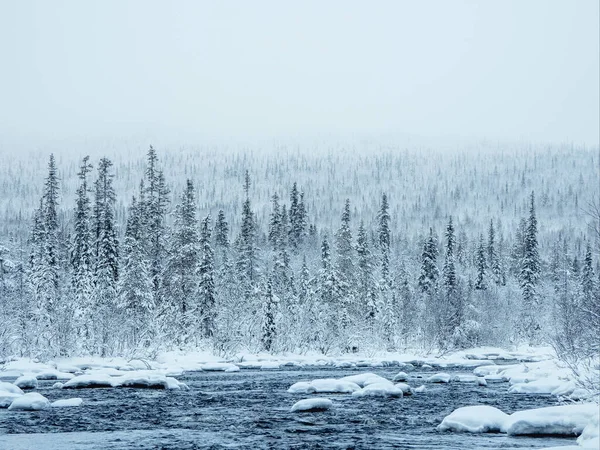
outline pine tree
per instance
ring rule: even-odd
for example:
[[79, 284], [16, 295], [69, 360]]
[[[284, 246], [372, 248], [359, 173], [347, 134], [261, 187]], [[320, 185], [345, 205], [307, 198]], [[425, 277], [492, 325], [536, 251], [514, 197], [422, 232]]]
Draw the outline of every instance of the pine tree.
[[217, 219], [215, 225], [215, 243], [218, 248], [225, 249], [229, 248], [229, 226], [226, 220], [225, 215], [222, 209], [218, 211]]
[[366, 305], [367, 317], [371, 321], [375, 318], [377, 310], [375, 302], [375, 298], [373, 274], [371, 256], [371, 252], [369, 247], [367, 234], [362, 220], [358, 230], [356, 250], [357, 254], [357, 261], [358, 295], [360, 300]]
[[487, 252], [487, 267], [489, 268], [494, 280], [497, 285], [505, 285], [506, 280], [505, 279], [502, 268], [501, 261], [496, 248], [494, 223], [491, 219], [488, 233]]
[[246, 198], [243, 204], [242, 213], [242, 223], [238, 249], [238, 261], [237, 265], [240, 273], [250, 285], [255, 282], [256, 274], [256, 247], [255, 243], [256, 237], [256, 226], [249, 195], [250, 183], [250, 176], [246, 170], [244, 187]]
[[419, 288], [423, 293], [432, 294], [436, 289], [439, 276], [439, 270], [437, 266], [437, 262], [438, 250], [437, 241], [433, 233], [433, 229], [430, 227], [429, 237], [425, 240], [421, 257], [421, 269], [418, 281]]
[[147, 165], [143, 187], [143, 194], [139, 200], [143, 213], [143, 228], [145, 236], [146, 250], [153, 286], [154, 303], [158, 304], [159, 293], [161, 289], [160, 285], [162, 277], [163, 263], [166, 259], [166, 229], [165, 225], [169, 190], [166, 185], [163, 173], [158, 167], [158, 157], [155, 149], [151, 145], [147, 154]]
[[204, 337], [208, 338], [213, 336], [215, 329], [215, 322], [216, 312], [215, 305], [216, 301], [215, 282], [214, 253], [210, 241], [211, 234], [210, 229], [210, 214], [202, 221], [200, 239], [200, 245], [202, 253], [202, 257], [199, 268], [200, 280], [200, 309], [202, 320], [201, 328]]
[[477, 256], [476, 260], [477, 266], [477, 275], [475, 283], [475, 290], [486, 290], [487, 288], [486, 280], [487, 264], [484, 243], [483, 235], [481, 233], [477, 250]]
[[520, 284], [523, 294], [523, 300], [521, 316], [521, 327], [523, 335], [528, 339], [530, 343], [535, 343], [538, 337], [540, 326], [536, 317], [536, 287], [540, 273], [540, 260], [538, 251], [537, 230], [537, 221], [535, 213], [535, 202], [533, 191], [530, 198], [530, 206], [529, 217], [524, 238], [523, 258], [521, 263], [520, 278]]
[[278, 249], [281, 242], [281, 232], [282, 234], [281, 225], [281, 213], [279, 203], [279, 198], [276, 192], [272, 197], [272, 211], [270, 217], [268, 235], [268, 240], [272, 245], [274, 250]]
[[76, 319], [79, 325], [80, 337], [87, 341], [90, 337], [91, 328], [92, 296], [94, 284], [94, 274], [93, 247], [91, 228], [91, 203], [89, 198], [88, 175], [93, 168], [89, 161], [89, 156], [83, 158], [78, 175], [81, 183], [76, 192], [76, 205], [74, 213], [74, 219], [75, 223], [70, 255], [72, 274], [71, 284], [74, 296], [74, 304]]
[[382, 197], [381, 204], [378, 215], [378, 228], [377, 232], [378, 244], [381, 254], [381, 277], [384, 285], [389, 284], [389, 268], [390, 246], [391, 242], [389, 206], [388, 204], [387, 195], [383, 192]]
[[270, 277], [268, 277], [267, 284], [263, 307], [262, 341], [264, 351], [270, 352], [273, 348], [273, 344], [277, 333], [275, 319], [277, 308], [277, 297], [273, 294], [272, 281]]
[[153, 302], [152, 283], [142, 240], [141, 219], [141, 207], [134, 196], [129, 208], [123, 250], [123, 257], [121, 265], [121, 274], [118, 285], [118, 306], [125, 314], [124, 333], [124, 339], [128, 347], [134, 349], [140, 346], [147, 347], [152, 337], [152, 326], [150, 322], [153, 318], [155, 306]]
[[112, 343], [115, 337], [113, 332], [115, 324], [114, 316], [117, 297], [117, 287], [119, 271], [118, 262], [118, 244], [115, 220], [115, 209], [116, 197], [112, 184], [114, 175], [109, 173], [112, 163], [108, 158], [102, 158], [99, 163], [98, 170], [98, 177], [95, 184], [94, 229], [96, 233], [95, 251], [94, 290], [96, 320], [95, 347], [99, 351], [101, 356], [106, 356], [114, 347]]
[[164, 315], [166, 319], [171, 319], [166, 323], [167, 332], [173, 336], [178, 345], [186, 345], [195, 332], [194, 326], [197, 322], [198, 306], [197, 300], [199, 284], [199, 266], [201, 257], [199, 245], [198, 226], [194, 188], [193, 183], [188, 179], [185, 188], [175, 209], [175, 219], [170, 240], [169, 255], [164, 272], [162, 286], [163, 292], [161, 296], [165, 302], [165, 307], [170, 308]]

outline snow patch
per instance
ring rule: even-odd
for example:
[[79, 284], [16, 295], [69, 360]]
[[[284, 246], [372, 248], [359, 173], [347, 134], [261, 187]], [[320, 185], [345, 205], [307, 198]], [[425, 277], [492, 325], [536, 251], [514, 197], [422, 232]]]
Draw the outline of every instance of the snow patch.
[[8, 410], [14, 410], [33, 411], [45, 409], [49, 406], [49, 402], [47, 398], [38, 393], [27, 393], [13, 400], [11, 404], [8, 408]]
[[323, 411], [327, 410], [331, 408], [333, 404], [331, 400], [327, 398], [311, 398], [307, 399], [304, 399], [297, 402], [291, 407], [291, 412], [310, 412]]
[[500, 432], [506, 420], [509, 416], [500, 410], [491, 406], [485, 405], [478, 405], [459, 408], [454, 411], [443, 419], [442, 423], [438, 426], [438, 430], [443, 431], [452, 431], [478, 433], [495, 432]]

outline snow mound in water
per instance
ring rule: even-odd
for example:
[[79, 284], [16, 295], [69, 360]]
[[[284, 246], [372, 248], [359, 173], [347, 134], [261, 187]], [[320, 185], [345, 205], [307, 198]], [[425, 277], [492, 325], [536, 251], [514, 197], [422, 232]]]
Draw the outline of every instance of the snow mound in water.
[[330, 409], [332, 406], [332, 400], [325, 398], [311, 398], [307, 399], [301, 400], [292, 405], [291, 412], [307, 412], [324, 411]]
[[268, 362], [264, 362], [260, 367], [261, 370], [276, 370], [280, 369], [281, 365], [277, 362], [271, 361], [266, 361]]
[[361, 397], [364, 396], [382, 396], [403, 397], [403, 390], [392, 383], [388, 381], [385, 382], [370, 384], [358, 391], [353, 392], [353, 396]]
[[429, 377], [427, 381], [430, 383], [449, 383], [451, 379], [450, 375], [446, 373], [439, 373]]
[[64, 399], [55, 401], [50, 404], [51, 407], [76, 407], [81, 406], [82, 402], [83, 404], [83, 399], [79, 398], [71, 398], [69, 399]]
[[497, 408], [485, 405], [478, 405], [459, 408], [454, 411], [443, 419], [442, 423], [438, 427], [438, 431], [452, 431], [478, 433], [495, 432], [501, 431], [504, 423], [509, 416]]
[[15, 399], [22, 396], [24, 394], [20, 394], [3, 391], [0, 391], [0, 408], [8, 408]]
[[64, 372], [57, 370], [47, 370], [35, 374], [36, 380], [67, 380], [71, 379], [75, 376], [71, 373]]
[[317, 379], [310, 382], [297, 382], [288, 389], [288, 393], [352, 393], [361, 389], [355, 382], [333, 379]]
[[223, 371], [229, 373], [234, 372], [240, 372], [240, 367], [236, 365], [232, 365], [232, 366], [224, 370], [226, 371]]
[[229, 363], [207, 363], [201, 366], [201, 367], [203, 371], [225, 371], [233, 367], [238, 367], [233, 364]]
[[413, 390], [408, 384], [404, 383], [396, 383], [395, 386], [396, 387], [399, 389], [401, 389], [404, 395], [411, 395], [413, 394]]
[[53, 384], [52, 388], [55, 389], [62, 389], [64, 385], [64, 384], [60, 382], [57, 382]]
[[547, 378], [545, 379], [540, 379], [529, 382], [513, 384], [509, 389], [509, 393], [530, 394], [542, 394], [565, 395], [570, 395], [576, 388], [575, 382], [561, 380], [554, 378]]
[[426, 386], [424, 385], [422, 385], [414, 389], [414, 392], [419, 393], [425, 392], [426, 390]]
[[99, 374], [93, 375], [87, 374], [89, 375], [82, 375], [76, 376], [70, 380], [66, 382], [63, 386], [64, 389], [98, 388], [107, 388], [114, 387], [113, 380], [109, 375], [103, 374]]
[[510, 435], [554, 435], [575, 436], [581, 434], [585, 427], [598, 416], [598, 404], [576, 404], [571, 405], [548, 407], [521, 411], [513, 413], [505, 422], [502, 431]]
[[5, 392], [18, 394], [22, 395], [24, 393], [22, 389], [15, 385], [11, 383], [5, 382], [0, 381], [0, 393]]
[[63, 386], [64, 389], [101, 388], [110, 388], [114, 387], [133, 388], [162, 389], [174, 389], [187, 388], [187, 385], [178, 381], [174, 378], [165, 376], [160, 374], [151, 373], [150, 371], [139, 371], [116, 377], [112, 377], [106, 374], [84, 375], [76, 376], [72, 379], [66, 382]]
[[33, 411], [45, 409], [49, 406], [49, 402], [47, 398], [38, 393], [27, 393], [15, 399], [11, 404], [7, 410], [16, 410]]
[[14, 383], [15, 385], [16, 386], [22, 389], [34, 389], [38, 387], [38, 382], [35, 376], [29, 375], [24, 375], [17, 378]]
[[581, 436], [577, 439], [577, 443], [581, 446], [585, 448], [591, 448], [596, 449], [600, 448], [600, 418], [597, 413], [596, 416], [587, 424], [582, 433]]
[[361, 387], [369, 386], [370, 384], [381, 383], [389, 382], [390, 381], [378, 375], [373, 373], [368, 372], [344, 377], [343, 377], [338, 380], [343, 381], [347, 381], [355, 383]]
[[408, 380], [408, 375], [404, 372], [401, 371], [393, 377], [393, 381], [396, 382], [403, 382]]

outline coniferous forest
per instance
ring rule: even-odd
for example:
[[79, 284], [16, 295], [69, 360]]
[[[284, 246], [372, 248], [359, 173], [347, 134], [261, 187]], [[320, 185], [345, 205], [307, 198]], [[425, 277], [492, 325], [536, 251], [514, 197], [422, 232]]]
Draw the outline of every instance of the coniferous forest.
[[566, 147], [486, 149], [431, 153], [381, 147], [364, 153], [359, 144], [346, 150], [327, 148], [309, 153], [284, 148], [264, 155], [206, 149], [165, 153], [149, 148], [145, 154], [123, 154], [108, 158], [38, 156], [33, 164], [2, 166], [0, 177], [0, 356], [18, 355], [42, 358], [77, 355], [152, 355], [168, 349], [204, 349], [225, 357], [239, 351], [346, 353], [413, 350], [438, 352], [483, 345], [554, 344], [560, 353], [584, 356], [597, 354], [600, 317], [599, 225], [597, 216], [599, 155], [596, 149]]

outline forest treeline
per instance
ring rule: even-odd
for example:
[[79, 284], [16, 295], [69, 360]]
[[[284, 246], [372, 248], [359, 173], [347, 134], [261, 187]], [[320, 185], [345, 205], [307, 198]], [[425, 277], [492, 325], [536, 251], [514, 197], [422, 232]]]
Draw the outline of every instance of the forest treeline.
[[[43, 358], [72, 355], [151, 355], [161, 350], [203, 348], [225, 356], [240, 351], [295, 352], [318, 351], [322, 353], [413, 349], [442, 351], [473, 346], [553, 342], [562, 351], [590, 357], [599, 351], [597, 331], [600, 327], [600, 272], [592, 238], [573, 239], [573, 233], [559, 233], [552, 241], [540, 246], [536, 192], [528, 193], [527, 211], [513, 230], [501, 229], [498, 218], [489, 217], [478, 231], [462, 226], [449, 214], [441, 231], [430, 224], [412, 236], [395, 231], [389, 204], [403, 200], [390, 198], [385, 191], [365, 200], [374, 214], [368, 221], [356, 214], [356, 199], [339, 198], [341, 214], [329, 228], [310, 211], [315, 203], [289, 172], [289, 186], [284, 193], [271, 192], [267, 220], [258, 216], [252, 197], [252, 178], [247, 170], [239, 186], [230, 186], [231, 191], [243, 192], [241, 208], [235, 218], [218, 208], [215, 215], [200, 216], [194, 178], [189, 177], [175, 193], [167, 181], [155, 150], [150, 146], [138, 188], [130, 199], [116, 198], [114, 163], [105, 156], [92, 166], [89, 156], [80, 161], [74, 204], [63, 205], [57, 163], [51, 154], [42, 192], [32, 218], [26, 244], [11, 237], [0, 242], [0, 356], [21, 355]], [[118, 218], [118, 204], [128, 204], [122, 225]]]

